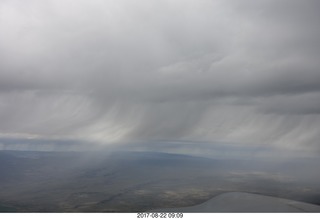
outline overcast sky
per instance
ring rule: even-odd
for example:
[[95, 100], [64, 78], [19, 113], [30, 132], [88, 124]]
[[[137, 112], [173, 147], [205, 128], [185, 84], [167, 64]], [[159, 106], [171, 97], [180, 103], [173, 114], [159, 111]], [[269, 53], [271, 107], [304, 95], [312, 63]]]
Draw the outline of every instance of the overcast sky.
[[86, 140], [106, 143], [110, 142], [164, 140], [218, 141], [252, 145], [270, 145], [288, 149], [320, 152], [320, 0], [174, 0], [140, 0], [136, 1], [126, 0], [76, 0], [0, 0], [0, 138], [69, 139]]

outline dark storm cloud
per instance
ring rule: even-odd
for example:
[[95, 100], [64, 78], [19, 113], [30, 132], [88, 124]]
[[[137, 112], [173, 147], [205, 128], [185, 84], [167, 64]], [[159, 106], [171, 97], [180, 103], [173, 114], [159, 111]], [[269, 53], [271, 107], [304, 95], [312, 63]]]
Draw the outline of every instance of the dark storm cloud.
[[290, 114], [310, 115], [315, 114], [315, 115], [320, 114], [320, 97], [319, 93], [307, 93], [309, 94], [304, 94], [288, 96], [280, 96], [273, 98], [267, 99], [262, 103], [260, 105], [260, 110], [261, 110], [267, 113]]
[[320, 30], [317, 26], [320, 19], [318, 1], [211, 1], [207, 0], [197, 1], [106, 1], [41, 1], [35, 0], [27, 2], [18, 1], [0, 1], [0, 110], [0, 131], [3, 136], [62, 137], [83, 138], [105, 142], [120, 140], [171, 139], [211, 140], [274, 144], [291, 148], [300, 147], [317, 149], [317, 143], [320, 132], [319, 119], [320, 78], [319, 49]]

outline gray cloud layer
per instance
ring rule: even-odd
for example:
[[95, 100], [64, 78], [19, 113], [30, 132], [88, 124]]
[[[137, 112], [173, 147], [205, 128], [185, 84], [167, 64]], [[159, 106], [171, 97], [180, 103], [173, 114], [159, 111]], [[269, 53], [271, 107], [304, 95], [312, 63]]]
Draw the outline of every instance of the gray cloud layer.
[[202, 0], [198, 1], [98, 1], [47, 1], [33, 0], [28, 2], [17, 0], [12, 1], [2, 0], [0, 6], [0, 130], [2, 136], [21, 136], [36, 138], [74, 138], [94, 140], [104, 142], [161, 139], [179, 139], [225, 141], [244, 143], [277, 145], [281, 147], [305, 150], [319, 150], [320, 122], [320, 63], [319, 1], [270, 0], [216, 1]]

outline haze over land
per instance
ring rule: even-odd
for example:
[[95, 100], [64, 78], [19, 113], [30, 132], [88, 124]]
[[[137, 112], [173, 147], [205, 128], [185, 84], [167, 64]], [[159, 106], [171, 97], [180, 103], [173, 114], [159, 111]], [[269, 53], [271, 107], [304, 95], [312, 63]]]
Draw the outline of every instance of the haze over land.
[[[96, 204], [107, 196], [106, 192], [115, 188], [102, 186], [101, 180], [111, 180], [113, 171], [104, 165], [109, 162], [122, 166], [115, 160], [102, 162], [91, 168], [94, 173], [101, 167], [102, 176], [92, 177], [98, 182], [83, 180], [82, 175], [97, 158], [91, 154], [99, 151], [109, 159], [108, 153], [120, 153], [126, 167], [130, 167], [122, 153], [134, 160], [144, 160], [145, 153], [157, 154], [160, 163], [147, 171], [163, 171], [158, 180], [166, 175], [165, 164], [168, 154], [176, 154], [174, 166], [182, 156], [188, 164], [190, 156], [210, 160], [210, 165], [199, 165], [190, 172], [187, 167], [180, 169], [182, 180], [187, 174], [203, 174], [206, 183], [190, 184], [186, 191], [211, 185], [198, 200], [202, 200], [216, 194], [221, 185], [230, 185], [222, 191], [241, 190], [259, 192], [253, 185], [264, 185], [259, 187], [261, 193], [283, 196], [300, 187], [295, 194], [288, 197], [316, 203], [319, 192], [319, 176], [317, 168], [320, 152], [320, 28], [320, 2], [316, 0], [174, 0], [140, 0], [136, 1], [124, 0], [61, 1], [49, 0], [0, 0], [0, 147], [3, 165], [0, 174], [3, 183], [12, 183], [0, 196], [0, 202], [9, 208], [39, 210], [43, 211], [48, 208], [23, 207], [15, 205], [20, 194], [28, 194], [22, 199], [29, 203], [37, 192], [31, 188], [36, 185], [43, 189], [48, 179], [45, 173], [67, 156], [72, 156], [69, 164], [78, 167], [56, 175], [54, 179], [59, 180], [71, 175], [70, 182], [57, 187], [50, 184], [46, 193], [39, 194], [39, 202], [55, 188], [62, 190], [51, 204], [59, 211], [77, 211], [74, 203], [79, 202], [78, 198], [66, 198], [80, 192], [97, 192], [82, 188], [69, 190], [79, 178], [82, 186], [96, 185], [103, 192], [80, 204], [79, 210], [113, 211], [126, 208], [114, 208]], [[283, 182], [276, 192], [265, 184], [265, 173]], [[28, 182], [25, 186], [19, 185], [10, 171]], [[242, 172], [232, 170], [243, 161], [249, 161]], [[123, 190], [132, 192], [129, 180], [116, 194], [123, 194]], [[169, 190], [183, 182], [178, 180], [164, 188]], [[126, 175], [128, 170], [120, 170], [117, 180]], [[227, 174], [235, 174], [238, 183], [222, 173]], [[148, 209], [138, 204], [133, 209]], [[210, 172], [217, 164], [221, 169]], [[133, 165], [134, 171], [140, 171], [140, 167]], [[249, 165], [257, 165], [257, 169], [251, 170]], [[212, 183], [217, 178], [226, 180]], [[153, 156], [144, 165], [152, 163]], [[246, 183], [243, 187], [240, 182], [242, 178]], [[139, 183], [147, 179], [140, 177]]]
[[[1, 175], [0, 210], [14, 212], [139, 212], [167, 208], [185, 207], [200, 204], [216, 196], [229, 192], [245, 192], [300, 201], [315, 205], [320, 205], [320, 196], [319, 177], [316, 170], [320, 163], [319, 159], [272, 160], [228, 158], [207, 158], [160, 152], [104, 151], [99, 150], [98, 152], [44, 152], [4, 151], [0, 152], [0, 171]], [[272, 209], [272, 206], [262, 206], [258, 208], [249, 206], [244, 211], [259, 211], [258, 209]], [[221, 206], [221, 212], [235, 204], [231, 201]], [[215, 206], [214, 210], [219, 212], [219, 207]], [[314, 171], [307, 172], [306, 169]]]

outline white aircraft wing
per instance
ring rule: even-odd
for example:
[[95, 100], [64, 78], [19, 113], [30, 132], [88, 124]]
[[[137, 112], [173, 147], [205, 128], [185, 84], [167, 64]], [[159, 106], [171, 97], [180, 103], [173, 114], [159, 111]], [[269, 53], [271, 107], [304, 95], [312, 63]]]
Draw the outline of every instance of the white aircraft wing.
[[320, 206], [303, 202], [296, 201], [274, 197], [255, 194], [240, 192], [229, 192], [218, 195], [211, 199], [201, 204], [189, 207], [174, 208], [170, 208], [154, 210], [151, 212], [192, 212], [196, 213], [233, 212], [259, 212], [263, 213], [270, 212], [320, 212]]

